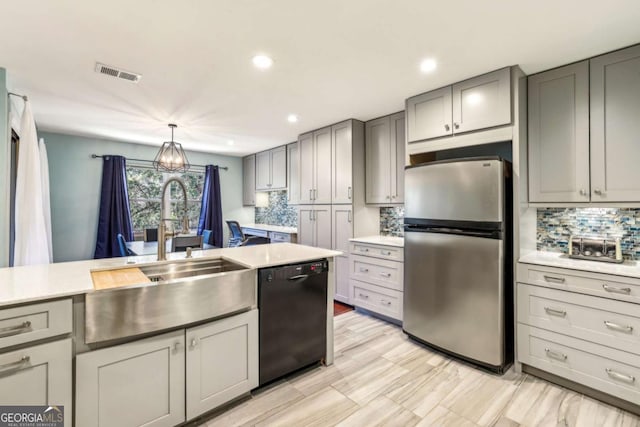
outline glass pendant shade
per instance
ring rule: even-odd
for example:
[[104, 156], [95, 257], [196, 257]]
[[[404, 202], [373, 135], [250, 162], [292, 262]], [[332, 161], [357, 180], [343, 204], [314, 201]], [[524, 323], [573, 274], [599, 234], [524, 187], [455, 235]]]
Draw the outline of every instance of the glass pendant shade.
[[186, 172], [190, 167], [187, 157], [180, 143], [175, 142], [173, 136], [173, 132], [177, 125], [173, 124], [169, 124], [171, 131], [171, 141], [164, 142], [153, 162], [154, 168], [159, 171], [176, 172]]

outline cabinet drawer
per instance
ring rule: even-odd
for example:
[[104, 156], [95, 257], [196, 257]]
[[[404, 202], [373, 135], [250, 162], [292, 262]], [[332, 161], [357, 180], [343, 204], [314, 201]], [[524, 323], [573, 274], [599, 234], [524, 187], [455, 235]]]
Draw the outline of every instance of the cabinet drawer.
[[0, 310], [0, 349], [16, 345], [72, 332], [72, 303], [70, 299], [22, 306]]
[[359, 280], [396, 290], [403, 291], [403, 263], [392, 261], [387, 261], [365, 256], [350, 255], [350, 278]]
[[351, 242], [350, 247], [350, 253], [355, 254], [368, 256], [385, 259], [396, 261], [403, 261], [403, 247], [398, 247], [381, 245], [369, 244], [357, 242]]
[[271, 232], [270, 231], [269, 236], [271, 243], [287, 242], [291, 242], [290, 235], [291, 234], [275, 232]]
[[401, 292], [384, 288], [352, 279], [350, 280], [352, 292], [352, 302], [355, 306], [364, 308], [397, 320], [402, 320], [402, 315], [403, 293]]
[[596, 344], [518, 323], [518, 357], [521, 362], [604, 392], [636, 404], [640, 404], [640, 356], [616, 350]]
[[640, 279], [593, 273], [582, 274], [578, 271], [558, 268], [524, 264], [519, 264], [517, 281], [530, 284], [543, 286], [557, 289], [584, 293], [602, 297], [637, 303], [640, 303]]
[[518, 283], [518, 321], [522, 323], [594, 342], [628, 352], [640, 354], [640, 306], [635, 304], [529, 285]]
[[265, 238], [269, 238], [269, 232], [266, 230], [251, 228], [246, 227], [242, 227], [242, 230], [245, 235], [252, 236], [257, 236]]

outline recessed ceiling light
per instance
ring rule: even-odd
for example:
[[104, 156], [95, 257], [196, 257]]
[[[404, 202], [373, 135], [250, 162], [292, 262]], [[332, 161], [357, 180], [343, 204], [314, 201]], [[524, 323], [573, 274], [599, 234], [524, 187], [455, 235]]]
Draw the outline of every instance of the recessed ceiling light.
[[227, 145], [231, 146], [234, 145], [234, 141], [232, 140], [228, 140], [227, 143]]
[[424, 73], [428, 73], [432, 72], [436, 69], [437, 65], [436, 60], [432, 58], [428, 58], [423, 60], [420, 64], [420, 70]]
[[288, 122], [292, 123], [296, 123], [298, 120], [298, 116], [294, 114], [289, 114], [287, 118]]
[[269, 57], [265, 55], [257, 55], [253, 57], [252, 61], [254, 65], [255, 66], [260, 69], [267, 69], [271, 67], [273, 63], [273, 60]]

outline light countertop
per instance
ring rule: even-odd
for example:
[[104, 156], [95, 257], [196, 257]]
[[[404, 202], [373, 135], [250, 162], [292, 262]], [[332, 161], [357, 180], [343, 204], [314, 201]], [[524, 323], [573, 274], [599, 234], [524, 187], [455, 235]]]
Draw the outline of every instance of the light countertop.
[[372, 236], [367, 236], [348, 239], [351, 241], [356, 242], [373, 244], [391, 246], [400, 247], [404, 246], [404, 237], [389, 236], [377, 235]]
[[[140, 256], [92, 260], [7, 268], [0, 269], [0, 306], [10, 305], [82, 294], [94, 291], [92, 279], [90, 274], [91, 270], [132, 267], [156, 263], [156, 255]], [[341, 254], [342, 252], [289, 243], [279, 243], [277, 244], [256, 245], [243, 247], [214, 249], [193, 252], [193, 259], [219, 257], [252, 268], [258, 268], [302, 262], [323, 258], [330, 258]], [[167, 254], [168, 260], [180, 260], [185, 258], [185, 252]]]
[[620, 264], [575, 259], [569, 258], [566, 254], [542, 251], [538, 251], [522, 256], [519, 260], [520, 263], [530, 264], [584, 271], [622, 276], [640, 278], [640, 265], [635, 261], [626, 261]]
[[297, 227], [288, 227], [272, 225], [264, 224], [260, 224], [250, 223], [248, 224], [244, 223], [240, 225], [243, 228], [248, 228], [260, 230], [277, 232], [289, 234], [297, 234]]

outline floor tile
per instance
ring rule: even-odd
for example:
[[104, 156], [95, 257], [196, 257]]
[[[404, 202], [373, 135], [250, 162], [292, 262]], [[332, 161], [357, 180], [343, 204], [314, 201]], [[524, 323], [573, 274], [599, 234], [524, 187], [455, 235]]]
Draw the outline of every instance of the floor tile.
[[391, 400], [383, 396], [379, 396], [374, 399], [365, 406], [361, 408], [342, 421], [336, 426], [343, 427], [360, 427], [365, 426], [370, 427], [387, 426], [410, 427], [415, 425], [421, 420], [416, 415], [400, 406]]

